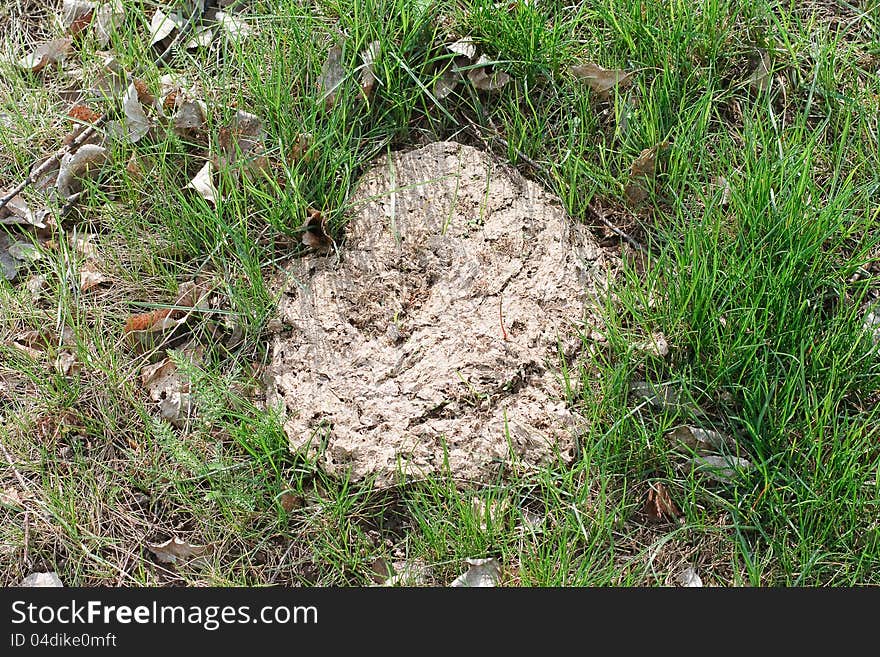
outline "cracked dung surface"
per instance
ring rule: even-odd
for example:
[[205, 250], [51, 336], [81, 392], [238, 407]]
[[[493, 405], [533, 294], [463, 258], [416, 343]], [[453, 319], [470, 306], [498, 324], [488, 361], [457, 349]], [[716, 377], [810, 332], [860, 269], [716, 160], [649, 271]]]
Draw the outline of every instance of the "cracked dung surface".
[[351, 199], [350, 222], [338, 254], [305, 256], [289, 268], [279, 312], [286, 331], [274, 341], [268, 401], [283, 404], [290, 447], [316, 457], [329, 474], [349, 473], [354, 481], [373, 476], [380, 486], [444, 471], [459, 479], [478, 482], [492, 480], [502, 467], [529, 468], [557, 459], [567, 463], [575, 456], [578, 419], [567, 408], [560, 373], [561, 353], [571, 367], [583, 345], [578, 333], [593, 324], [589, 302], [604, 285], [609, 258], [586, 231], [569, 220], [556, 198], [480, 150], [448, 141], [380, 158], [358, 183]]

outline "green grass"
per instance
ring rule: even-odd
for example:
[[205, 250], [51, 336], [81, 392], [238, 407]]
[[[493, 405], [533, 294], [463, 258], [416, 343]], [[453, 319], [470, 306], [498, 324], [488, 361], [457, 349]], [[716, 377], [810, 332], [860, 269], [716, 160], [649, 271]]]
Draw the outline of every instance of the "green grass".
[[[203, 164], [203, 145], [168, 134], [114, 147], [112, 164], [41, 251], [42, 257], [12, 283], [0, 282], [0, 438], [11, 462], [0, 458], [0, 490], [15, 489], [22, 500], [0, 503], [0, 583], [15, 583], [32, 570], [57, 570], [66, 584], [373, 584], [392, 562], [424, 563], [429, 584], [447, 584], [462, 570], [465, 557], [498, 556], [509, 585], [664, 585], [686, 564], [712, 585], [878, 585], [878, 501], [880, 358], [861, 322], [878, 297], [880, 5], [876, 2], [629, 1], [516, 3], [378, 0], [256, 2], [244, 16], [255, 32], [244, 44], [175, 54], [170, 61], [208, 102], [211, 139], [239, 108], [263, 118], [273, 176], [250, 178], [233, 169], [220, 174], [221, 201], [214, 207], [182, 188]], [[556, 193], [574, 219], [587, 223], [622, 260], [602, 309], [605, 341], [583, 338], [593, 358], [584, 365], [566, 364], [568, 400], [585, 419], [577, 462], [473, 488], [439, 477], [388, 490], [328, 478], [310, 461], [290, 454], [279, 417], [265, 407], [260, 390], [276, 300], [272, 281], [284, 268], [310, 208], [320, 209], [343, 235], [348, 196], [357, 177], [377, 155], [439, 139], [454, 139], [492, 150]], [[29, 74], [0, 63], [0, 190], [20, 181], [34, 161], [55, 150], [71, 124], [59, 73]], [[211, 308], [194, 316], [171, 354], [189, 376], [196, 415], [179, 427], [162, 420], [139, 381], [141, 367], [164, 357], [164, 349], [135, 350], [121, 336], [128, 315], [174, 304], [180, 284], [198, 275], [213, 285]], [[721, 483], [693, 470], [667, 437], [681, 424], [717, 430], [733, 438], [752, 467]], [[468, 35], [513, 81], [498, 92], [477, 92], [465, 85], [441, 101], [428, 93], [451, 56], [443, 45]], [[110, 46], [122, 66], [158, 93], [160, 75], [146, 37], [154, 3], [126, 0], [127, 19]], [[329, 112], [316, 86], [329, 47], [340, 42], [349, 71], [372, 41], [380, 42], [376, 88], [368, 100], [361, 98], [357, 73], [346, 80]], [[586, 60], [634, 72], [631, 84], [602, 99], [567, 69]], [[145, 545], [175, 536], [214, 548], [206, 564], [159, 565]], [[632, 207], [625, 193], [634, 157], [666, 141], [646, 202]], [[79, 293], [75, 271], [87, 256], [68, 245], [71, 235], [94, 234], [94, 258], [111, 281], [97, 290]], [[10, 9], [0, 22], [14, 55], [53, 32], [49, 19], [23, 25]], [[651, 483], [663, 483], [683, 514], [681, 522], [649, 523], [641, 511]], [[88, 35], [62, 67], [92, 80], [103, 63]], [[629, 392], [634, 380], [666, 385], [682, 402], [656, 409]], [[53, 330], [47, 347], [30, 356], [11, 343], [23, 332]], [[82, 372], [63, 377], [51, 365], [62, 349], [76, 354]], [[748, 82], [763, 51], [771, 65], [771, 84], [763, 91]], [[663, 333], [671, 348], [663, 359], [637, 348], [653, 332]], [[596, 220], [597, 212], [644, 246], [644, 254], [626, 245]], [[313, 135], [307, 158], [289, 158], [302, 133]], [[86, 94], [93, 110], [119, 114], [117, 103]], [[179, 355], [189, 339], [205, 350], [197, 364]], [[47, 283], [36, 301], [24, 283], [38, 273]], [[144, 165], [137, 176], [125, 167], [134, 156]], [[73, 328], [72, 343], [61, 345], [61, 327]]]

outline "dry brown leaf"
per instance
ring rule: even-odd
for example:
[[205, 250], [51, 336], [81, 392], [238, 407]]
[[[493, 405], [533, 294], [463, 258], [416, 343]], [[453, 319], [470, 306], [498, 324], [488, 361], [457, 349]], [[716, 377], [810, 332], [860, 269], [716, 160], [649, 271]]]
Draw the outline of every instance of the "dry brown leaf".
[[240, 18], [222, 11], [218, 11], [215, 15], [217, 22], [231, 44], [238, 45], [245, 39], [252, 35], [253, 29], [245, 21]]
[[752, 464], [747, 459], [728, 455], [720, 456], [709, 455], [707, 456], [696, 456], [692, 462], [696, 467], [698, 471], [705, 473], [708, 477], [723, 483], [730, 483], [735, 479], [740, 471], [746, 471], [752, 468]]
[[55, 186], [62, 199], [68, 199], [83, 189], [83, 181], [88, 178], [94, 178], [109, 159], [108, 151], [104, 147], [93, 144], [85, 144], [72, 153], [68, 153], [63, 156], [56, 181]]
[[501, 569], [500, 563], [494, 558], [477, 559], [469, 558], [466, 561], [468, 565], [468, 570], [455, 579], [450, 585], [452, 587], [494, 587], [498, 585], [500, 581]]
[[40, 228], [45, 228], [45, 223], [40, 222], [31, 210], [24, 199], [21, 195], [15, 195], [4, 207], [0, 208], [0, 225], [31, 225]]
[[374, 89], [377, 79], [374, 68], [375, 62], [379, 54], [381, 45], [379, 40], [375, 40], [369, 44], [365, 50], [361, 53], [362, 67], [360, 83], [363, 98], [368, 100]]
[[342, 65], [342, 56], [343, 52], [342, 47], [337, 45], [331, 48], [328, 52], [327, 58], [323, 64], [320, 76], [318, 80], [318, 90], [322, 97], [325, 109], [331, 109], [335, 104], [337, 99], [338, 91], [345, 78], [345, 71]]
[[204, 199], [215, 206], [219, 198], [219, 193], [213, 181], [213, 163], [208, 159], [196, 175], [184, 188], [193, 189]]
[[769, 55], [764, 51], [760, 51], [760, 59], [755, 70], [748, 80], [749, 85], [757, 92], [761, 93], [768, 90], [772, 84], [771, 63]]
[[96, 268], [95, 264], [87, 259], [80, 268], [79, 274], [80, 284], [80, 291], [86, 292], [109, 280], [108, 278]]
[[309, 152], [314, 142], [314, 134], [306, 132], [298, 134], [294, 143], [290, 150], [288, 160], [290, 164], [299, 161], [308, 162], [314, 159], [314, 154]]
[[490, 74], [486, 72], [492, 62], [483, 54], [476, 63], [477, 67], [468, 70], [467, 76], [472, 85], [477, 89], [489, 91], [496, 90], [501, 88], [508, 84], [511, 79], [509, 75], [502, 71], [495, 71]]
[[88, 0], [63, 0], [61, 12], [56, 19], [61, 29], [75, 35], [85, 29], [91, 21], [96, 7], [96, 3]]
[[733, 440], [721, 433], [713, 430], [708, 430], [692, 426], [680, 426], [669, 433], [668, 437], [673, 443], [693, 450], [699, 453], [726, 452], [735, 449], [736, 445]]
[[305, 227], [305, 231], [302, 236], [302, 243], [305, 245], [318, 251], [325, 251], [330, 249], [333, 244], [333, 240], [328, 233], [326, 229], [326, 219], [322, 212], [310, 207], [307, 211], [308, 217]]
[[624, 191], [631, 204], [638, 205], [647, 199], [657, 170], [658, 156], [668, 148], [670, 142], [664, 141], [654, 146], [642, 150], [632, 163], [630, 169], [630, 179]]
[[141, 98], [142, 94], [136, 81], [133, 81], [128, 87], [123, 97], [122, 102], [123, 110], [125, 117], [125, 127], [127, 139], [132, 143], [135, 143], [148, 134], [151, 126], [151, 122], [145, 113]]
[[624, 87], [630, 84], [633, 71], [606, 69], [592, 62], [587, 62], [583, 64], [569, 67], [569, 71], [577, 77], [584, 80], [590, 88], [603, 98], [607, 98], [612, 90], [616, 87]]
[[94, 23], [94, 30], [96, 39], [98, 44], [101, 48], [105, 48], [109, 45], [112, 33], [123, 23], [125, 15], [125, 9], [122, 0], [111, 0], [100, 6], [97, 10]]
[[68, 112], [68, 117], [76, 121], [84, 123], [93, 124], [100, 120], [101, 115], [90, 108], [86, 105], [78, 103], [72, 106]]
[[152, 17], [150, 27], [150, 45], [153, 46], [167, 38], [184, 25], [185, 19], [179, 14], [167, 15], [158, 8]]
[[165, 564], [173, 564], [195, 558], [206, 556], [212, 552], [211, 546], [194, 546], [176, 537], [161, 543], [146, 543], [147, 548], [154, 554], [159, 562]]
[[[230, 167], [238, 163], [244, 171], [250, 174], [255, 174], [268, 170], [268, 161], [264, 154], [263, 140], [264, 136], [263, 123], [261, 119], [255, 115], [242, 110], [238, 110], [230, 123], [219, 130], [218, 143], [221, 153], [218, 164], [222, 167]], [[231, 172], [236, 176], [239, 172], [238, 168], [232, 168]]]
[[646, 503], [643, 508], [643, 512], [651, 522], [662, 522], [668, 520], [675, 520], [682, 515], [672, 499], [665, 485], [659, 482], [655, 482], [650, 484]]
[[72, 39], [69, 37], [64, 37], [39, 45], [34, 51], [20, 59], [18, 64], [21, 68], [35, 73], [40, 71], [50, 64], [54, 64], [63, 60], [70, 50], [72, 45]]

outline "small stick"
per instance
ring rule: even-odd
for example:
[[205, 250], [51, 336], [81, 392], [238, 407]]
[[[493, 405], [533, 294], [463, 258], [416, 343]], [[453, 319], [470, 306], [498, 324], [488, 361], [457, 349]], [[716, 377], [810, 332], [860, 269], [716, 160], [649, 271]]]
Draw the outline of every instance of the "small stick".
[[591, 203], [588, 207], [592, 215], [598, 219], [615, 234], [626, 241], [632, 246], [641, 252], [646, 254], [649, 252], [644, 247], [633, 238], [610, 222], [601, 211], [597, 210]]
[[97, 128], [104, 121], [103, 117], [99, 121], [94, 124], [83, 127], [80, 131], [76, 132], [72, 141], [55, 152], [55, 154], [29, 173], [25, 179], [15, 187], [0, 198], [0, 210], [4, 207], [16, 196], [28, 186], [33, 183], [41, 176], [59, 163], [66, 153], [75, 151], [94, 135]]
[[16, 477], [19, 483], [25, 491], [30, 491], [30, 487], [25, 480], [17, 468], [11, 456], [1, 441], [0, 444], [0, 449], [3, 453], [5, 458]]
[[22, 558], [28, 570], [33, 566], [29, 556], [30, 532], [30, 510], [25, 510], [24, 527], [23, 552]]
[[503, 298], [499, 296], [499, 314], [500, 324], [504, 341], [508, 341], [508, 335], [504, 325], [504, 321], [502, 311], [502, 302]]

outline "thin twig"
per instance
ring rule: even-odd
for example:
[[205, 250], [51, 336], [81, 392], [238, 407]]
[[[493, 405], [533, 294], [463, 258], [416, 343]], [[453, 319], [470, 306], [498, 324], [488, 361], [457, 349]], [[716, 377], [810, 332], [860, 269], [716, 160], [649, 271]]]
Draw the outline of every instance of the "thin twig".
[[601, 211], [596, 208], [591, 204], [589, 204], [588, 208], [593, 216], [601, 222], [614, 233], [639, 251], [644, 254], [648, 254], [648, 250], [625, 232], [617, 227], [608, 220]]
[[58, 150], [38, 167], [32, 170], [23, 181], [0, 198], [0, 210], [4, 207], [16, 196], [45, 173], [58, 165], [63, 157], [68, 153], [74, 152], [95, 134], [96, 130], [104, 120], [104, 116], [94, 124], [82, 127], [75, 135], [71, 142]]
[[[544, 172], [544, 168], [534, 160], [528, 156], [519, 149], [510, 145], [508, 141], [495, 132], [489, 135], [493, 139], [497, 141], [503, 146], [509, 150], [513, 150], [519, 158], [528, 164], [534, 169], [539, 172]], [[488, 146], [486, 138], [478, 129], [480, 126], [472, 121], [470, 121], [466, 129]]]
[[0, 449], [3, 452], [4, 456], [24, 491], [31, 491], [30, 487], [17, 468], [11, 456], [1, 441], [0, 443]]

